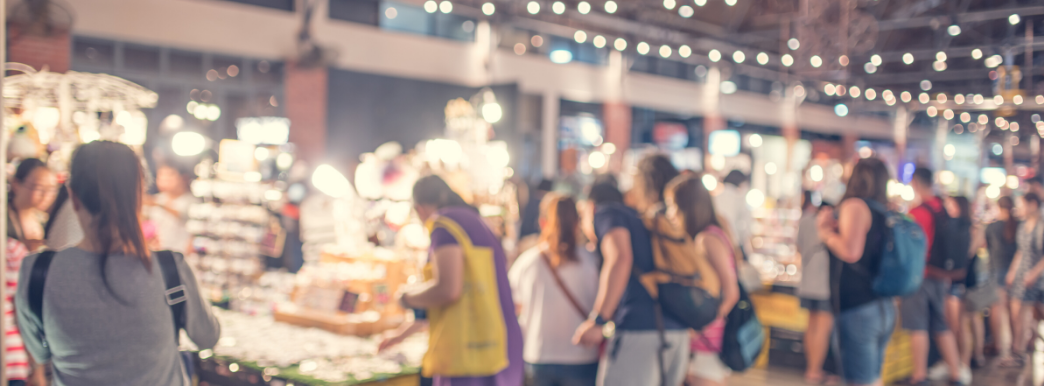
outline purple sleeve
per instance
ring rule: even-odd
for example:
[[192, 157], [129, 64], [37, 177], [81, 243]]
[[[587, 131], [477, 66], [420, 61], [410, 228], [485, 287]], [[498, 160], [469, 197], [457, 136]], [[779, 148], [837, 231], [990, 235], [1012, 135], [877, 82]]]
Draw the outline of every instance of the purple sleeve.
[[458, 242], [455, 238], [450, 232], [445, 229], [441, 228], [437, 228], [432, 231], [431, 238], [431, 248], [436, 249], [442, 246], [451, 245], [458, 245]]

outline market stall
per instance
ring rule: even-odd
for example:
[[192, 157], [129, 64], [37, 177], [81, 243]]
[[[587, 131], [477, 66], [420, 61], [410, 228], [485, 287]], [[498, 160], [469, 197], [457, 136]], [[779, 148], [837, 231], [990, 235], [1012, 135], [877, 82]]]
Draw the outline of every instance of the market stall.
[[[333, 165], [320, 165], [311, 170], [295, 160], [284, 135], [274, 139], [263, 133], [290, 123], [273, 118], [249, 119], [239, 125], [239, 140], [223, 140], [218, 145], [218, 160], [199, 163], [192, 193], [201, 200], [191, 208], [189, 227], [194, 239], [188, 259], [195, 269], [205, 296], [224, 309], [218, 312], [224, 335], [216, 348], [197, 353], [201, 381], [224, 385], [353, 385], [377, 382], [415, 384], [420, 360], [426, 350], [427, 339], [421, 335], [386, 353], [376, 354], [380, 334], [414, 318], [414, 313], [401, 307], [394, 298], [404, 287], [419, 282], [429, 243], [427, 232], [414, 213], [410, 199], [414, 182], [424, 174], [438, 174], [479, 210], [509, 251], [517, 237], [518, 206], [513, 185], [504, 181], [512, 175], [506, 142], [492, 140], [490, 97], [480, 92], [477, 102], [458, 99], [447, 103], [445, 137], [421, 142], [411, 150], [391, 141], [361, 156], [352, 182]], [[287, 232], [281, 220], [288, 204], [298, 216], [304, 264], [294, 271], [270, 262], [286, 254]]]

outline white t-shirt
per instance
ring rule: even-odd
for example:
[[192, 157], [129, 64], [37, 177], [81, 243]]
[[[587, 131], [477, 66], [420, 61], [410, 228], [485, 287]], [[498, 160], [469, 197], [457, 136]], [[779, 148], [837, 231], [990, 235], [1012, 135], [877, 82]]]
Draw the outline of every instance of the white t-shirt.
[[[160, 193], [155, 196], [156, 205], [149, 208], [149, 219], [153, 221], [156, 227], [158, 239], [161, 249], [182, 253], [186, 252], [189, 240], [191, 236], [186, 228], [189, 207], [198, 200], [188, 192], [172, 200], [167, 194]], [[181, 214], [176, 216], [161, 207], [168, 206]]]
[[724, 218], [728, 223], [731, 234], [729, 235], [734, 245], [742, 248], [751, 236], [752, 213], [745, 199], [747, 193], [732, 185], [726, 184], [722, 193], [714, 197], [715, 208], [719, 216]]
[[[556, 282], [550, 267], [541, 256], [541, 247], [536, 247], [527, 251], [520, 256], [511, 268], [508, 275], [515, 303], [520, 306], [519, 321], [524, 337], [524, 359], [526, 363], [541, 364], [590, 364], [598, 361], [598, 349], [572, 345], [572, 339], [577, 328], [586, 318], [575, 309]], [[585, 251], [578, 252], [579, 262], [562, 264], [558, 269], [558, 273], [570, 293], [589, 314], [597, 295], [599, 271], [593, 256]]]

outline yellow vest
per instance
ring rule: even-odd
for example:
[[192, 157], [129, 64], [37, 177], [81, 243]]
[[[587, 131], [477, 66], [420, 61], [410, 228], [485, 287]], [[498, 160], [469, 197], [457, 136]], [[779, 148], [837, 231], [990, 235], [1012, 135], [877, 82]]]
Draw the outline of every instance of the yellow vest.
[[[463, 292], [457, 301], [449, 305], [428, 309], [429, 333], [429, 348], [422, 362], [424, 376], [429, 377], [436, 375], [444, 377], [478, 377], [495, 375], [508, 366], [506, 328], [500, 301], [494, 257], [494, 252], [491, 248], [474, 246], [461, 226], [447, 217], [440, 217], [426, 225], [430, 231], [439, 228], [446, 230], [456, 239], [463, 252], [464, 258]], [[426, 281], [433, 279], [432, 263], [424, 267], [423, 273]]]

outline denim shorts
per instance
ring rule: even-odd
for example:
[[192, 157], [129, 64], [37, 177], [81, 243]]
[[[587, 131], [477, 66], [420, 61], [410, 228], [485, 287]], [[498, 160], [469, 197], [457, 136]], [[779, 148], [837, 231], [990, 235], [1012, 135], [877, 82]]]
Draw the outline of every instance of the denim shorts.
[[858, 307], [841, 312], [837, 317], [835, 331], [838, 341], [844, 380], [852, 384], [872, 384], [880, 379], [886, 348], [895, 329], [897, 312], [892, 299], [882, 299]]
[[901, 303], [902, 323], [903, 328], [912, 331], [928, 331], [934, 333], [948, 332], [948, 327], [945, 317], [945, 301], [952, 288], [951, 282], [944, 280], [925, 278], [917, 292], [903, 298]]

